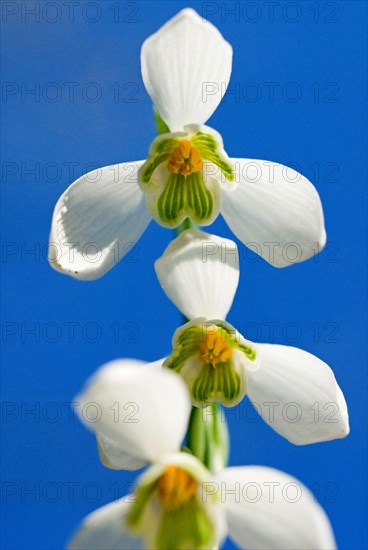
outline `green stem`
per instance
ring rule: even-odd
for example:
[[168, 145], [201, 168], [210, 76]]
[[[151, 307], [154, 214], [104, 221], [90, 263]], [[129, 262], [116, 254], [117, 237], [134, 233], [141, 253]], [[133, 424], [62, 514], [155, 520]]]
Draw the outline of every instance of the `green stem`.
[[187, 229], [196, 228], [196, 225], [188, 218], [186, 218], [182, 223], [182, 224], [178, 226], [175, 230], [176, 234], [176, 236], [178, 236]]
[[210, 471], [216, 472], [226, 467], [228, 463], [229, 447], [229, 441], [228, 430], [224, 413], [220, 405], [216, 403], [213, 403], [202, 410], [193, 406], [188, 429], [187, 441], [186, 445], [193, 455], [197, 457]]
[[162, 118], [160, 116], [156, 111], [154, 111], [155, 121], [157, 134], [159, 135], [163, 134], [168, 133], [170, 132], [169, 128]]

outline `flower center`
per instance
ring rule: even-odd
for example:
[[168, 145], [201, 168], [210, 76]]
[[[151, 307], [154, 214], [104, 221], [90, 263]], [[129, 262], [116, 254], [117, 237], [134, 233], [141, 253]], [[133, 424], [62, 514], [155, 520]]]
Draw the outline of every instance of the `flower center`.
[[226, 341], [224, 331], [219, 330], [217, 327], [209, 327], [206, 331], [203, 339], [200, 344], [200, 360], [215, 367], [217, 363], [225, 362], [230, 360], [233, 354], [233, 349]]
[[192, 476], [182, 469], [175, 466], [171, 465], [167, 467], [165, 472], [159, 480], [158, 491], [160, 500], [165, 511], [171, 511], [179, 508], [190, 501], [195, 494], [197, 489], [197, 483]]
[[168, 170], [172, 173], [177, 174], [181, 174], [185, 176], [189, 176], [193, 173], [201, 171], [203, 167], [203, 164], [201, 156], [197, 148], [193, 147], [190, 141], [186, 139], [181, 139], [178, 146], [173, 149], [171, 156], [168, 162]]

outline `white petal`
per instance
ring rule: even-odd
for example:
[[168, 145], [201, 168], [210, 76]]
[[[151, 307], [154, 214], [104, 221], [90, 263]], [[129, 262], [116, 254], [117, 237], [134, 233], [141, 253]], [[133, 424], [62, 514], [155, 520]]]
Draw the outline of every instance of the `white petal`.
[[182, 130], [185, 124], [196, 123], [201, 124], [207, 121], [216, 109], [227, 88], [231, 72], [232, 58], [232, 48], [223, 38], [219, 31], [209, 22], [204, 20], [192, 9], [184, 9], [144, 42], [141, 52], [142, 75], [145, 86], [157, 110], [171, 131]]
[[313, 355], [305, 351], [292, 347], [267, 344], [258, 344], [257, 349], [260, 355], [260, 368], [255, 372], [248, 371], [248, 396], [264, 420], [277, 432], [293, 443], [299, 445], [325, 441], [345, 437], [349, 432], [349, 424], [347, 406], [343, 395], [329, 366]]
[[120, 441], [114, 440], [100, 432], [96, 430], [96, 434], [98, 449], [101, 461], [107, 468], [118, 470], [135, 470], [143, 468], [148, 464], [147, 460], [142, 459], [135, 454], [135, 449], [131, 453], [129, 446], [122, 446]]
[[204, 233], [195, 229], [185, 231], [168, 246], [163, 256], [156, 261], [155, 267], [158, 278], [167, 295], [188, 319], [203, 317], [210, 319], [225, 319], [232, 304], [239, 280], [239, 263], [237, 247], [233, 241]]
[[160, 372], [162, 370], [165, 359], [166, 360], [166, 356], [162, 358], [148, 364], [147, 367], [151, 371], [155, 370], [156, 371]]
[[322, 207], [318, 193], [309, 180], [294, 170], [283, 165], [267, 161], [247, 159], [232, 159], [235, 164], [236, 180], [240, 183], [234, 191], [223, 193], [223, 202], [222, 213], [227, 223], [236, 236], [246, 245], [276, 267], [285, 267], [307, 259], [322, 249], [326, 242], [326, 237]]
[[333, 534], [327, 516], [308, 489], [296, 479], [275, 469], [263, 467], [251, 466], [247, 467], [235, 467], [226, 469], [218, 475], [217, 487], [227, 510], [227, 514], [230, 537], [242, 548], [261, 550], [331, 550], [336, 547]]
[[53, 216], [50, 238], [49, 259], [51, 266], [57, 270], [81, 280], [93, 280], [102, 276], [114, 266], [135, 244], [147, 226], [151, 218], [145, 207], [144, 193], [139, 189], [137, 171], [144, 161], [138, 161], [109, 166], [95, 170], [84, 175], [71, 185], [63, 194], [56, 205]]
[[68, 546], [68, 550], [144, 550], [143, 539], [131, 535], [124, 524], [124, 518], [129, 506], [129, 502], [133, 500], [135, 495], [129, 495], [120, 501], [111, 503], [97, 510], [86, 517], [71, 541]]
[[113, 468], [126, 469], [137, 469], [150, 462], [157, 460], [167, 453], [176, 452], [179, 448], [186, 431], [190, 410], [190, 399], [184, 383], [178, 375], [163, 370], [151, 369], [149, 363], [142, 367], [142, 363], [132, 360], [114, 361], [102, 367], [90, 381], [83, 393], [75, 398], [76, 409], [82, 421], [98, 435], [102, 448], [103, 462]]

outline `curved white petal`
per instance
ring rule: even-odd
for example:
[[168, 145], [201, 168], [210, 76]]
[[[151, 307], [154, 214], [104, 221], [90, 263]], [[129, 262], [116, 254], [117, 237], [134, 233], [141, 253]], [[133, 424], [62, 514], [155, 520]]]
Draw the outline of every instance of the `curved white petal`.
[[97, 510], [86, 517], [71, 541], [68, 546], [68, 550], [144, 550], [144, 546], [143, 539], [131, 535], [124, 524], [124, 519], [129, 507], [129, 503], [135, 498], [134, 495], [128, 495], [119, 501], [111, 503]]
[[150, 371], [156, 371], [160, 372], [162, 369], [164, 365], [164, 361], [166, 360], [166, 357], [164, 357], [150, 363], [146, 365], [148, 366], [146, 367], [150, 369]]
[[163, 256], [155, 262], [155, 268], [159, 281], [167, 295], [188, 319], [203, 317], [210, 319], [225, 319], [232, 304], [239, 280], [239, 263], [237, 246], [233, 241], [204, 233], [195, 229], [190, 229], [185, 231], [168, 246]]
[[260, 355], [260, 368], [256, 371], [248, 371], [248, 395], [265, 422], [281, 435], [293, 443], [299, 445], [325, 441], [345, 437], [349, 432], [349, 423], [347, 407], [344, 397], [329, 366], [321, 360], [309, 353], [300, 349], [287, 346], [267, 344], [258, 344], [257, 348]]
[[223, 202], [222, 213], [227, 223], [236, 236], [246, 245], [275, 267], [285, 267], [307, 259], [321, 250], [326, 242], [326, 236], [322, 206], [318, 193], [309, 180], [294, 170], [278, 163], [251, 159], [232, 159], [235, 164], [236, 180], [240, 183], [234, 191], [223, 193]]
[[76, 409], [81, 420], [98, 435], [101, 458], [105, 464], [113, 468], [124, 469], [137, 469], [150, 462], [156, 461], [164, 455], [178, 450], [186, 431], [190, 410], [190, 399], [184, 383], [178, 375], [163, 370], [151, 369], [150, 365], [132, 360], [118, 360], [104, 365], [92, 378], [85, 389], [75, 400]]
[[207, 121], [216, 109], [226, 90], [230, 78], [232, 61], [232, 48], [223, 38], [219, 31], [209, 22], [204, 20], [192, 9], [184, 9], [144, 42], [141, 52], [142, 75], [145, 86], [157, 110], [171, 131], [182, 130], [185, 124], [196, 123], [201, 124]]
[[151, 218], [146, 209], [144, 194], [138, 186], [138, 170], [144, 161], [138, 161], [109, 166], [95, 170], [84, 175], [71, 185], [62, 195], [56, 205], [52, 221], [49, 250], [49, 261], [52, 267], [75, 278], [83, 280], [93, 280], [102, 276], [114, 266], [135, 244], [147, 226]]
[[[130, 452], [130, 449], [128, 445], [122, 446], [120, 440], [117, 441], [107, 436], [102, 432], [96, 430], [96, 436], [99, 454], [101, 462], [108, 468], [118, 470], [135, 470], [143, 468], [149, 463], [146, 459], [143, 459], [136, 455], [136, 451]], [[132, 405], [132, 413], [135, 407]]]
[[326, 514], [308, 489], [296, 479], [280, 471], [266, 467], [251, 466], [227, 468], [217, 476], [217, 488], [227, 511], [229, 534], [241, 548], [260, 550], [332, 550], [336, 547], [332, 530]]

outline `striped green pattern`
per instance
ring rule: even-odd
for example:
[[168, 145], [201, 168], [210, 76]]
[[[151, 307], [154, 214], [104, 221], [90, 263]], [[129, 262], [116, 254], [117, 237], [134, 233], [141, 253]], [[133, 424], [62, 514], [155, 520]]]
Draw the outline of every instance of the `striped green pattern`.
[[215, 138], [210, 134], [206, 134], [201, 132], [197, 132], [192, 138], [191, 140], [193, 144], [199, 151], [201, 155], [202, 159], [212, 163], [218, 167], [227, 180], [232, 181], [234, 180], [234, 174], [232, 166], [223, 158], [222, 159], [218, 151], [218, 144]]
[[162, 138], [160, 137], [155, 139], [151, 147], [148, 158], [139, 171], [139, 177], [141, 185], [149, 185], [151, 179], [154, 171], [160, 164], [170, 159], [173, 150], [177, 145], [180, 139], [171, 137]]
[[198, 497], [194, 496], [188, 503], [175, 510], [165, 512], [162, 516], [159, 526], [157, 535], [155, 548], [162, 550], [179, 550], [187, 548], [200, 549], [206, 550], [212, 548], [214, 544], [214, 526], [202, 503], [198, 501]]
[[[202, 361], [199, 374], [189, 388], [194, 401], [203, 404], [216, 400], [229, 404], [233, 402], [235, 404], [242, 390], [242, 379], [235, 367], [234, 360], [232, 359], [214, 365]], [[179, 373], [191, 358], [200, 359], [200, 345], [206, 333], [206, 326], [214, 327], [211, 321], [190, 326], [179, 331], [174, 342], [172, 354], [165, 360], [165, 366]], [[220, 333], [221, 339], [231, 347], [240, 350], [248, 360], [252, 361], [256, 360], [256, 351], [251, 347], [239, 341], [236, 331], [226, 323], [216, 325]], [[192, 372], [190, 377], [192, 381]]]
[[166, 359], [165, 364], [167, 367], [179, 373], [182, 368], [189, 359], [199, 353], [199, 347], [203, 337], [203, 325], [193, 325], [180, 332], [174, 345], [173, 352], [171, 356]]
[[[203, 504], [195, 494], [190, 501], [173, 510], [156, 510], [160, 504], [158, 496], [159, 478], [154, 481], [145, 485], [139, 485], [138, 490], [125, 518], [126, 524], [134, 535], [139, 535], [146, 541], [152, 538], [146, 536], [157, 528], [154, 548], [158, 550], [179, 550], [185, 548], [205, 549], [212, 548], [215, 543], [214, 538], [215, 528]], [[147, 523], [144, 519], [148, 507], [150, 508], [149, 517], [157, 516], [158, 526]]]
[[208, 403], [213, 400], [223, 400], [221, 397], [228, 403], [236, 400], [240, 393], [241, 387], [241, 379], [239, 375], [235, 370], [234, 365], [232, 361], [228, 361], [223, 363], [219, 363], [214, 367], [210, 364], [203, 364], [200, 375], [193, 384], [191, 391], [194, 400], [199, 403]]
[[180, 223], [184, 214], [193, 221], [199, 223], [204, 222], [210, 218], [213, 212], [214, 204], [214, 197], [203, 181], [203, 177], [201, 172], [185, 176], [178, 174], [170, 174], [167, 182], [162, 192], [157, 201], [157, 213], [161, 222], [171, 224]]
[[[219, 180], [223, 174], [228, 181], [234, 180], [234, 174], [226, 156], [220, 154], [221, 146], [212, 135], [200, 132], [184, 136], [177, 136], [173, 134], [164, 134], [156, 138], [152, 143], [147, 160], [139, 170], [139, 182], [142, 190], [151, 196], [147, 204], [152, 215], [158, 223], [170, 227], [176, 227], [186, 218], [199, 225], [207, 225], [214, 220], [219, 210], [219, 187], [212, 190], [207, 186], [204, 171], [196, 172], [186, 176], [172, 173], [167, 169], [152, 177], [155, 171], [159, 166], [167, 167], [175, 147], [177, 147], [181, 139], [188, 139], [198, 150], [203, 161], [211, 162], [219, 168], [221, 173], [216, 179], [211, 175], [211, 180], [215, 179]], [[212, 185], [218, 185], [215, 181]]]

